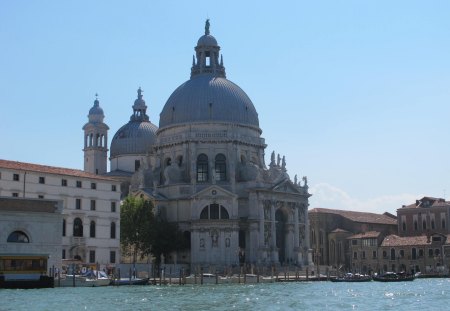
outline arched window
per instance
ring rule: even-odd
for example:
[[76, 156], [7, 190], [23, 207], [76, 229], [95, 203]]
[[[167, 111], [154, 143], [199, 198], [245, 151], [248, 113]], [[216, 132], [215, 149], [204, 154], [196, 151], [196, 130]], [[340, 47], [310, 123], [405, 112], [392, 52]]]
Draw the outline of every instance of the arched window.
[[435, 228], [435, 222], [433, 218], [431, 221], [431, 229], [434, 230]]
[[73, 225], [73, 236], [76, 237], [83, 237], [83, 227], [82, 220], [79, 218], [75, 218]]
[[426, 230], [427, 229], [426, 220], [423, 220], [422, 224], [423, 230]]
[[445, 229], [446, 225], [445, 223], [445, 219], [442, 219], [441, 221], [441, 225], [442, 229]]
[[90, 224], [90, 236], [91, 238], [95, 238], [96, 236], [96, 225], [95, 221], [91, 221]]
[[204, 207], [200, 214], [200, 219], [229, 219], [229, 214], [225, 207], [215, 203]]
[[172, 162], [171, 158], [166, 158], [165, 161], [165, 165], [166, 167], [171, 165], [171, 160]]
[[29, 239], [28, 237], [24, 232], [20, 231], [14, 231], [8, 236], [7, 241], [7, 242], [16, 243], [29, 243]]
[[418, 224], [416, 219], [414, 222], [414, 230], [417, 231], [418, 229]]
[[229, 219], [229, 215], [225, 207], [221, 206], [220, 217], [222, 219]]
[[406, 231], [406, 223], [404, 220], [402, 223], [402, 227], [403, 231]]
[[197, 159], [197, 181], [200, 182], [207, 182], [208, 180], [208, 157], [204, 154], [200, 154]]
[[62, 235], [62, 236], [66, 236], [66, 221], [64, 218], [63, 220]]
[[110, 237], [111, 239], [115, 239], [116, 237], [116, 226], [115, 222], [111, 222], [110, 233]]
[[89, 146], [92, 147], [93, 145], [93, 136], [92, 132], [89, 136]]
[[226, 157], [222, 154], [218, 154], [215, 158], [215, 176], [216, 180], [221, 181], [225, 181], [226, 179]]

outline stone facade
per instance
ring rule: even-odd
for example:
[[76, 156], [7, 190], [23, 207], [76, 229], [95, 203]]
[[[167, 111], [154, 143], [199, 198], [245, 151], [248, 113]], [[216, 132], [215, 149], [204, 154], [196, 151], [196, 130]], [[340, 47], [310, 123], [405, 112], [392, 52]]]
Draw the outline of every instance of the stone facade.
[[[140, 89], [133, 107], [133, 114], [129, 122], [116, 132], [111, 145], [111, 169], [108, 176], [121, 176], [124, 190], [135, 195], [141, 195], [154, 201], [159, 215], [172, 222], [176, 222], [190, 242], [190, 250], [173, 254], [165, 261], [197, 265], [237, 265], [241, 263], [268, 264], [294, 263], [302, 265], [308, 264], [308, 188], [306, 176], [300, 183], [295, 175], [293, 182], [287, 173], [286, 159], [272, 152], [270, 165], [266, 166], [264, 158], [266, 146], [259, 124], [258, 115], [252, 102], [241, 88], [226, 78], [225, 68], [216, 39], [209, 32], [209, 21], [204, 34], [198, 41], [191, 70], [191, 78], [175, 90], [167, 101], [160, 115], [159, 128], [154, 128], [146, 113], [147, 108]], [[136, 140], [142, 140], [143, 144], [136, 144]], [[124, 181], [128, 173], [130, 178]]]

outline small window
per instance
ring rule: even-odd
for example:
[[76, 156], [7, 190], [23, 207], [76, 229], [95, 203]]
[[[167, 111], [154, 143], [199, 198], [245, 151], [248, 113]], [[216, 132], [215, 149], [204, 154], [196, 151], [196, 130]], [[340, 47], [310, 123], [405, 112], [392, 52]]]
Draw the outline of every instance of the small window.
[[78, 188], [82, 188], [82, 181], [77, 180], [76, 183], [76, 187]]
[[399, 253], [401, 258], [405, 257], [404, 256], [404, 250], [400, 250], [400, 252]]
[[90, 203], [90, 210], [94, 211], [95, 209], [96, 211], [96, 201], [95, 200], [91, 200]]
[[140, 167], [140, 160], [135, 160], [135, 171], [138, 171]]
[[365, 259], [366, 257], [365, 251], [362, 251], [362, 259]]
[[111, 212], [114, 212], [112, 213], [116, 212], [116, 202], [111, 202]]
[[429, 257], [433, 257], [433, 250], [431, 249], [428, 250], [428, 255]]
[[111, 188], [112, 191], [115, 192], [117, 191], [116, 185], [112, 185]]
[[357, 259], [358, 258], [357, 253], [358, 252], [354, 252], [353, 255], [353, 259]]
[[66, 250], [64, 249], [62, 249], [62, 259], [66, 259]]
[[40, 199], [44, 199], [44, 195], [38, 195], [39, 200]]
[[111, 222], [110, 233], [110, 237], [111, 239], [115, 239], [116, 237], [116, 226], [115, 222]]
[[62, 236], [66, 236], [66, 221], [64, 218], [63, 220], [62, 235]]
[[20, 179], [20, 178], [19, 174], [13, 174], [13, 180], [15, 181], [19, 181]]
[[116, 252], [114, 251], [110, 251], [110, 263], [116, 263]]
[[357, 245], [357, 240], [355, 239], [352, 240], [352, 245]]
[[43, 176], [39, 177], [39, 183], [41, 184], [45, 184], [45, 177], [41, 177]]
[[61, 181], [61, 185], [64, 187], [68, 186], [67, 185], [67, 180], [66, 179], [62, 179]]
[[424, 255], [424, 250], [423, 249], [419, 249], [419, 257], [423, 257]]
[[81, 209], [81, 199], [77, 198], [76, 201], [76, 209], [79, 210]]
[[12, 192], [12, 197], [17, 197], [20, 195], [16, 192], [14, 192], [13, 194]]
[[96, 225], [95, 221], [91, 221], [90, 224], [90, 236], [91, 238], [95, 238], [96, 236]]
[[387, 258], [387, 253], [384, 249], [382, 254], [383, 256], [383, 258]]
[[95, 257], [95, 250], [90, 250], [89, 253], [89, 261], [90, 263], [94, 263], [96, 262]]
[[377, 258], [377, 251], [373, 251], [372, 254], [372, 258], [375, 259]]
[[96, 183], [91, 183], [91, 189], [96, 189]]

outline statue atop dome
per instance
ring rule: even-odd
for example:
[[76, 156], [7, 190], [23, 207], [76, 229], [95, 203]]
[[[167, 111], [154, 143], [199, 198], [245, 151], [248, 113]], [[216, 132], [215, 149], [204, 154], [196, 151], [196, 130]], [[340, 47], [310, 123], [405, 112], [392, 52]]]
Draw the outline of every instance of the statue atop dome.
[[210, 35], [210, 29], [209, 31], [210, 25], [209, 19], [206, 19], [205, 26], [205, 35]]

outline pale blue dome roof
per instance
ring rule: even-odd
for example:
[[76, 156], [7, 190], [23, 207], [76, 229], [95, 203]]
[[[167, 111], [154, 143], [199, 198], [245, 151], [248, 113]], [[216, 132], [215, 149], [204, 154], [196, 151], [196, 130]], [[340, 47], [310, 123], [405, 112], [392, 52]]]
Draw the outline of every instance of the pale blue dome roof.
[[155, 142], [156, 136], [157, 126], [148, 121], [130, 121], [119, 129], [114, 136], [111, 142], [110, 155], [112, 157], [129, 154], [145, 154], [150, 152], [152, 147]]
[[146, 113], [147, 107], [144, 101], [141, 88], [139, 88], [137, 92], [139, 97], [135, 100], [133, 107], [133, 113], [130, 118], [130, 121], [119, 129], [114, 136], [111, 142], [111, 152], [110, 156], [112, 157], [129, 154], [144, 154], [149, 153], [156, 139], [156, 132], [159, 128], [149, 121], [149, 117]]
[[254, 126], [259, 128], [259, 121], [257, 112], [252, 102], [245, 92], [237, 85], [223, 77], [218, 77], [211, 74], [201, 74], [193, 77], [177, 88], [168, 99], [160, 115], [159, 127], [161, 128], [177, 124], [197, 122], [225, 122], [242, 124]]
[[202, 36], [198, 39], [197, 46], [217, 46], [218, 44], [216, 39], [211, 35], [207, 34], [206, 36], [206, 34]]

